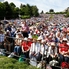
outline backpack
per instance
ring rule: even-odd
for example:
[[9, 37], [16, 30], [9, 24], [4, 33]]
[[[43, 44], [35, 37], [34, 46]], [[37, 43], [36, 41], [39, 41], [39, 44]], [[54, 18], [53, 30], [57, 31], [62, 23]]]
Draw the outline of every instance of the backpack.
[[63, 69], [67, 68], [65, 69], [69, 69], [69, 63], [65, 62], [62, 62], [61, 64], [61, 68]]
[[19, 60], [19, 62], [25, 61], [25, 55], [20, 55]]

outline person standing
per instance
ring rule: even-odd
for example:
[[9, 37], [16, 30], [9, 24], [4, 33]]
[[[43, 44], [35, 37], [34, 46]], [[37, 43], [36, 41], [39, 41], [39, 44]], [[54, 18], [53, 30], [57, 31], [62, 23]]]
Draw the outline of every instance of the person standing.
[[28, 38], [29, 27], [28, 26], [26, 23], [26, 21], [24, 21], [22, 27], [22, 31], [23, 37], [27, 37]]

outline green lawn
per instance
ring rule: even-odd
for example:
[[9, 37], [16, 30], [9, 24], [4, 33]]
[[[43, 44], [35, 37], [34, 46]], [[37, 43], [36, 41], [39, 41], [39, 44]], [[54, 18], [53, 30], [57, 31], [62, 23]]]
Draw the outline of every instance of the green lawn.
[[0, 69], [37, 69], [37, 68], [27, 64], [24, 62], [19, 62], [18, 60], [11, 58], [6, 57], [4, 56], [0, 56]]

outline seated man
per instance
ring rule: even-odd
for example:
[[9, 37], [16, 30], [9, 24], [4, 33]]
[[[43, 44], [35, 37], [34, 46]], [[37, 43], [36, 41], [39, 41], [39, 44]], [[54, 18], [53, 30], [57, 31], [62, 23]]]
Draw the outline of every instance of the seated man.
[[42, 56], [42, 60], [45, 60], [47, 56], [48, 46], [47, 44], [46, 46], [46, 41], [43, 39], [41, 42], [41, 52], [40, 52]]
[[[15, 43], [14, 52], [16, 55], [20, 55], [22, 51], [21, 48], [21, 44], [23, 36], [22, 35], [20, 31], [17, 35], [19, 36], [17, 38], [16, 36]], [[21, 39], [20, 40], [20, 38], [21, 38]]]
[[10, 31], [8, 29], [5, 35], [4, 42], [4, 47], [6, 50], [7, 51], [12, 52], [14, 47], [14, 40], [10, 35]]
[[38, 43], [36, 39], [33, 39], [33, 44], [32, 42], [29, 55], [30, 59], [33, 58], [34, 58], [38, 61], [40, 61], [42, 56], [41, 53], [41, 45], [40, 41], [42, 40], [38, 40]]
[[49, 62], [53, 60], [54, 58], [54, 60], [58, 60], [58, 55], [57, 46], [56, 48], [55, 42], [51, 42], [51, 44], [48, 49], [48, 53], [49, 55], [48, 60]]
[[21, 45], [22, 40], [23, 36], [22, 36], [21, 32], [18, 32], [16, 35], [15, 44], [14, 51], [7, 57], [14, 57], [15, 55], [20, 56], [22, 52]]

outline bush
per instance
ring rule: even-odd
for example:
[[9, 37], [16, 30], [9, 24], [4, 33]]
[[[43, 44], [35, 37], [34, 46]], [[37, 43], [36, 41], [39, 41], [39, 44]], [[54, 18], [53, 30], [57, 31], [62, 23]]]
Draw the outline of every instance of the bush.
[[69, 12], [67, 12], [66, 17], [69, 17]]
[[30, 15], [22, 15], [21, 18], [24, 19], [30, 18]]
[[0, 69], [37, 69], [37, 68], [27, 64], [24, 62], [17, 62], [19, 61], [13, 58], [9, 58], [4, 56], [0, 56]]

